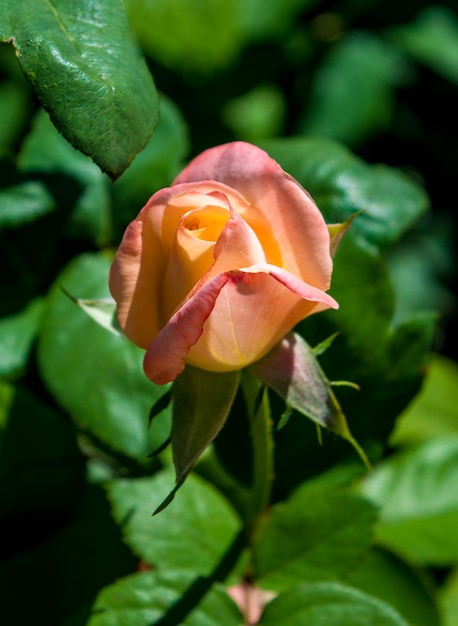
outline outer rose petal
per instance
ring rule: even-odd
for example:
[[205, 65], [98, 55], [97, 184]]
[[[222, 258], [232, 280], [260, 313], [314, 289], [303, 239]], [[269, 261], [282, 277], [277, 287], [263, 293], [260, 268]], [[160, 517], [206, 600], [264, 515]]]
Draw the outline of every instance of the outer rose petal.
[[206, 150], [190, 162], [174, 181], [173, 185], [201, 181], [218, 181], [235, 189], [260, 210], [264, 213], [270, 224], [281, 249], [283, 258], [283, 267], [306, 282], [324, 290], [329, 289], [332, 270], [332, 260], [329, 252], [330, 242], [328, 230], [321, 213], [307, 192], [290, 176], [263, 150], [246, 142], [233, 142]]
[[165, 257], [161, 241], [155, 232], [140, 218], [130, 223], [125, 232], [110, 270], [109, 281], [110, 292], [117, 303], [117, 317], [121, 328], [126, 336], [139, 347], [146, 348], [160, 329], [160, 324], [157, 297], [160, 281], [165, 270]]
[[337, 308], [337, 304], [331, 296], [316, 288], [304, 283], [284, 270], [268, 265], [264, 265], [232, 271], [223, 272], [212, 279], [199, 290], [176, 312], [147, 349], [144, 361], [145, 372], [150, 379], [159, 384], [172, 381], [184, 368], [185, 362], [211, 371], [222, 372], [240, 369], [261, 358], [300, 320], [313, 313], [330, 307]]

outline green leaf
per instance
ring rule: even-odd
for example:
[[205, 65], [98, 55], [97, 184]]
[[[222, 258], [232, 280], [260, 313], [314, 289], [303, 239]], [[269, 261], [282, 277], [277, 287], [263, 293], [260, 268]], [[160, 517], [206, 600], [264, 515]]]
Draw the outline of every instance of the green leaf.
[[371, 33], [354, 31], [338, 41], [333, 47], [314, 75], [309, 96], [309, 106], [300, 127], [301, 132], [306, 135], [327, 137], [352, 145], [357, 145], [372, 135], [386, 128], [390, 121], [394, 105], [394, 88], [399, 79], [399, 55], [386, 43]]
[[458, 537], [456, 530], [458, 523], [458, 492], [456, 488], [458, 477], [458, 435], [449, 436], [426, 442], [418, 447], [403, 454], [394, 455], [382, 463], [362, 481], [361, 489], [363, 494], [371, 499], [381, 507], [379, 523], [377, 529], [378, 540], [384, 545], [406, 557], [412, 562], [439, 565], [445, 565], [458, 561]]
[[267, 355], [259, 361], [250, 366], [250, 370], [260, 379], [262, 383], [274, 389], [284, 400], [287, 406], [294, 409], [319, 425], [341, 436], [352, 444], [368, 468], [369, 463], [365, 454], [350, 433], [345, 417], [328, 381], [317, 360], [313, 351], [301, 336], [295, 333], [290, 333]]
[[261, 146], [309, 191], [328, 222], [344, 222], [356, 213], [361, 212], [354, 220], [344, 238], [355, 237], [384, 248], [399, 239], [426, 210], [429, 204], [427, 196], [421, 188], [400, 171], [381, 165], [369, 166], [342, 146], [327, 139], [294, 137], [285, 139], [266, 140]]
[[[98, 595], [92, 609], [92, 616], [86, 626], [150, 626], [154, 623], [168, 623], [166, 619], [167, 612], [181, 600], [196, 578], [192, 573], [169, 571], [167, 572], [145, 572], [128, 576], [105, 588]], [[196, 607], [191, 604], [189, 610], [193, 611], [179, 624], [183, 626], [240, 626], [242, 618], [236, 605], [222, 588], [215, 587], [206, 595], [201, 603]]]
[[286, 106], [283, 94], [277, 85], [270, 84], [262, 84], [255, 87], [246, 93], [227, 102], [223, 110], [223, 119], [228, 127], [232, 129], [237, 138], [254, 143], [265, 138], [281, 134], [286, 114]]
[[138, 556], [160, 571], [168, 571], [173, 569], [193, 571], [203, 575], [209, 574], [224, 554], [239, 529], [240, 523], [234, 511], [220, 493], [210, 484], [193, 474], [188, 477], [185, 487], [173, 504], [159, 515], [152, 517], [153, 511], [160, 500], [169, 490], [172, 477], [171, 471], [163, 471], [151, 477], [115, 480], [107, 485], [108, 495], [112, 505], [113, 515], [122, 528], [124, 540]]
[[237, 391], [240, 379], [240, 372], [214, 373], [187, 366], [183, 372], [176, 380], [172, 388], [172, 433], [171, 437], [173, 458], [176, 474], [176, 487], [155, 512], [157, 513], [170, 503], [176, 491], [184, 481], [195, 462], [217, 435], [226, 421]]
[[137, 49], [130, 32], [122, 0], [82, 0], [77, 3], [70, 0], [54, 0], [53, 4], [35, 0], [23, 0], [20, 9], [6, 0], [0, 2], [0, 39], [13, 44], [21, 67], [57, 128], [75, 148], [88, 155], [113, 178], [117, 178], [127, 167], [134, 157], [146, 144], [158, 121], [156, 92], [149, 72]]
[[75, 298], [63, 288], [62, 289], [63, 293], [73, 302], [78, 306], [90, 317], [102, 327], [117, 336], [121, 336], [122, 334], [118, 326], [116, 318], [116, 302], [111, 298], [89, 299], [81, 299]]
[[355, 589], [335, 583], [318, 583], [304, 585], [292, 589], [283, 593], [267, 605], [259, 626], [303, 626], [307, 624], [315, 626], [369, 626], [408, 626], [407, 622], [392, 607], [377, 599]]
[[234, 58], [238, 52], [240, 44], [240, 35], [238, 29], [238, 5], [231, 0], [140, 0], [128, 0], [127, 6], [132, 26], [144, 50], [150, 55], [172, 69], [187, 73], [192, 72], [207, 73], [228, 65]]
[[40, 110], [33, 119], [31, 131], [25, 140], [18, 156], [18, 164], [20, 171], [26, 174], [58, 174], [70, 177], [81, 187], [74, 192], [72, 200], [74, 206], [68, 228], [69, 235], [76, 237], [89, 237], [99, 245], [104, 245], [111, 240], [111, 213], [110, 182], [95, 163], [72, 147], [58, 132], [51, 122], [45, 111]]
[[121, 336], [116, 336], [98, 325], [64, 295], [62, 287], [76, 296], [81, 294], [86, 297], [103, 298], [109, 296], [107, 280], [111, 259], [103, 254], [85, 254], [74, 259], [63, 271], [57, 279], [48, 297], [39, 339], [38, 356], [40, 371], [46, 384], [60, 405], [74, 417], [78, 424], [111, 448], [128, 456], [145, 457], [152, 448], [156, 448], [168, 435], [169, 425], [167, 412], [157, 419], [149, 434], [148, 430], [148, 415], [150, 407], [167, 389], [153, 384], [145, 376], [142, 369], [143, 351]]
[[395, 37], [413, 57], [454, 83], [458, 85], [458, 21], [455, 13], [443, 7], [437, 6], [431, 6], [420, 12], [416, 20], [402, 27], [394, 29], [393, 33]]
[[44, 184], [38, 181], [31, 180], [15, 185], [15, 186], [0, 190], [0, 229], [7, 227], [15, 227], [34, 220], [43, 216], [54, 210], [55, 206], [54, 200]]
[[404, 561], [389, 552], [378, 548], [374, 548], [364, 556], [357, 568], [346, 578], [346, 583], [386, 602], [395, 608], [409, 623], [418, 626], [441, 626], [438, 610], [433, 597], [433, 585], [427, 578], [424, 572], [417, 572]]
[[241, 25], [249, 40], [260, 40], [283, 37], [293, 25], [297, 16], [317, 4], [317, 0], [270, 0], [267, 3], [262, 0], [246, 0], [243, 4], [243, 9], [240, 14]]
[[369, 548], [372, 538], [376, 512], [374, 505], [359, 496], [331, 489], [309, 486], [306, 482], [303, 487], [299, 488], [287, 502], [275, 505], [254, 549], [254, 577], [263, 588], [279, 591], [286, 590], [299, 583], [323, 580], [342, 580], [355, 566]]
[[434, 437], [458, 434], [458, 408], [455, 397], [456, 390], [458, 386], [458, 366], [456, 362], [436, 353], [431, 360], [422, 390], [397, 420], [396, 427], [390, 439], [392, 445], [403, 445], [422, 442]]
[[36, 336], [41, 317], [43, 306], [43, 302], [40, 298], [29, 303], [26, 309], [15, 315], [6, 318], [0, 319], [0, 353], [2, 357], [0, 361], [0, 376], [16, 376], [22, 373], [26, 365], [32, 344]]
[[448, 577], [444, 586], [440, 591], [439, 602], [440, 600], [441, 611], [443, 622], [441, 626], [458, 626], [458, 571], [456, 568]]

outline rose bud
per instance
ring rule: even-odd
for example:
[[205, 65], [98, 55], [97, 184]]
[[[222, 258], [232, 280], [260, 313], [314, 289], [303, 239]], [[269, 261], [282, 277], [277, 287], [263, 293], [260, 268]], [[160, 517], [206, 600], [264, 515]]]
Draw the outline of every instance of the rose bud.
[[118, 321], [125, 335], [145, 351], [144, 368], [149, 379], [161, 385], [174, 380], [187, 364], [213, 372], [224, 372], [241, 369], [262, 358], [300, 321], [310, 315], [329, 308], [338, 308], [336, 301], [328, 293], [332, 271], [329, 233], [324, 218], [306, 190], [262, 150], [246, 142], [234, 142], [206, 150], [190, 162], [170, 186], [155, 193], [126, 230], [112, 265], [109, 282], [111, 292], [117, 304]]

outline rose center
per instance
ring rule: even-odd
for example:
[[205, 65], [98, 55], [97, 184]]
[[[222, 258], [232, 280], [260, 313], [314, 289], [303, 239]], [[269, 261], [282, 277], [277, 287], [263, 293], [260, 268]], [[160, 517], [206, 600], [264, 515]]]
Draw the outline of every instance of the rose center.
[[207, 206], [192, 210], [184, 217], [182, 225], [194, 238], [204, 241], [213, 242], [217, 241], [226, 223], [230, 217], [230, 211], [222, 207], [207, 205]]

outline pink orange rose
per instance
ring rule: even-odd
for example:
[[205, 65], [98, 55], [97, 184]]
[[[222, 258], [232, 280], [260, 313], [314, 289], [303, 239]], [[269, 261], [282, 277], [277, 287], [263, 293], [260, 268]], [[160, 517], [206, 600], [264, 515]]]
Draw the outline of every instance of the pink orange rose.
[[110, 290], [117, 304], [118, 321], [125, 335], [145, 351], [144, 368], [149, 378], [160, 385], [174, 380], [187, 364], [213, 372], [223, 372], [241, 369], [262, 358], [301, 320], [314, 313], [339, 306], [327, 292], [330, 286], [332, 267], [329, 231], [321, 213], [308, 193], [263, 150], [244, 142], [235, 142], [208, 149], [191, 161], [170, 186], [155, 193], [126, 230], [114, 260], [110, 274]]

